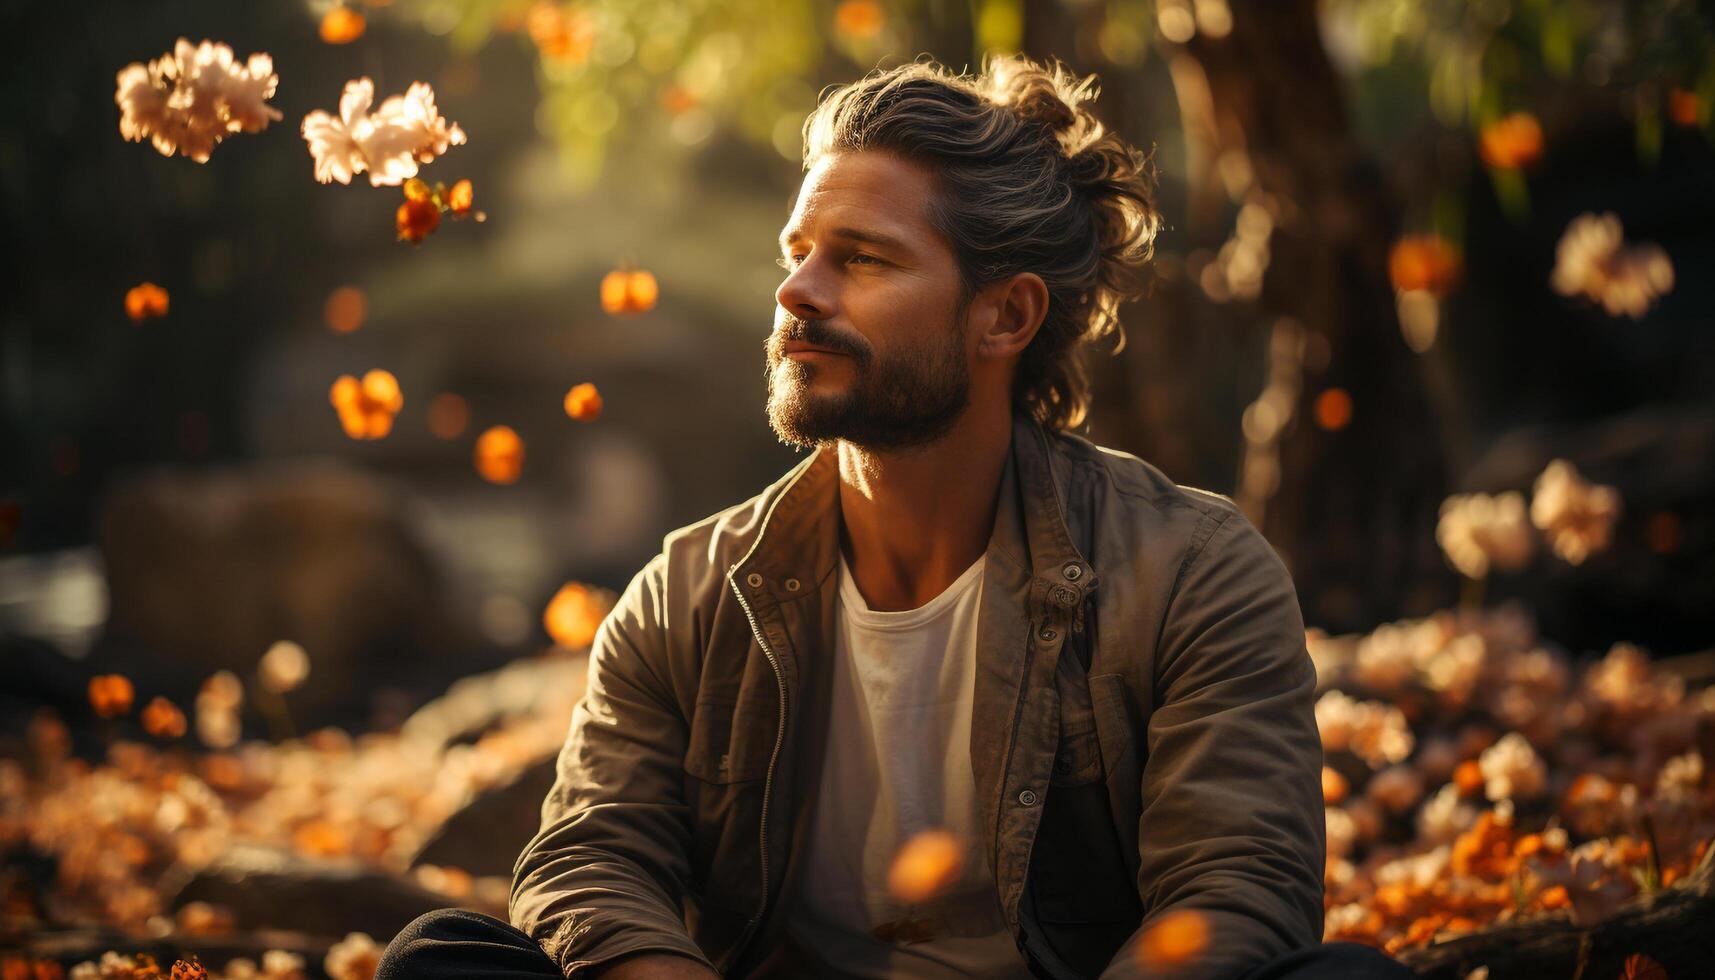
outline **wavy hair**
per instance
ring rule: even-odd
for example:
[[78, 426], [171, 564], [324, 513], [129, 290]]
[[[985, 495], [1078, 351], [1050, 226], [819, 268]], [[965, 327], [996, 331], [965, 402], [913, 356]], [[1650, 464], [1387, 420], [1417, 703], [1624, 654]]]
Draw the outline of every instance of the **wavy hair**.
[[981, 287], [1025, 271], [1039, 275], [1047, 286], [1049, 301], [1044, 321], [1017, 364], [1012, 388], [1014, 407], [1057, 429], [1073, 429], [1085, 420], [1090, 402], [1089, 379], [1081, 352], [1088, 343], [1113, 333], [1116, 353], [1124, 344], [1119, 305], [1144, 293], [1160, 219], [1155, 200], [1155, 172], [1151, 159], [1102, 125], [1088, 106], [1098, 93], [1095, 75], [1079, 80], [1057, 61], [1042, 64], [1016, 54], [988, 58], [978, 75], [957, 75], [923, 58], [826, 91], [803, 126], [805, 171], [827, 154], [882, 149], [927, 167], [934, 175], [937, 191], [929, 206], [929, 220], [950, 242], [958, 259], [963, 304]]

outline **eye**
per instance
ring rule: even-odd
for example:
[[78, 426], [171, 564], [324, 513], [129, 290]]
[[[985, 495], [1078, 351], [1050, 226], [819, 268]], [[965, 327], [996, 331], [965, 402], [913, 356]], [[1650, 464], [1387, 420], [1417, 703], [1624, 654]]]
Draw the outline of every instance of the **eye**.
[[794, 260], [801, 257], [794, 255], [789, 258], [783, 257], [775, 259], [775, 264], [787, 271], [791, 271], [795, 264]]
[[861, 259], [873, 264], [879, 264], [881, 260], [862, 252], [853, 254], [852, 260], [856, 261]]

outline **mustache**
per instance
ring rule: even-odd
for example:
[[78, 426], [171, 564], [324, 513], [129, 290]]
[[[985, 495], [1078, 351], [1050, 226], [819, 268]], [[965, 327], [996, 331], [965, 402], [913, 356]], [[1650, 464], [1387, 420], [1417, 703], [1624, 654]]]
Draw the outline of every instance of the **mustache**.
[[860, 338], [853, 337], [829, 327], [825, 320], [807, 320], [786, 313], [781, 319], [777, 330], [770, 335], [768, 342], [769, 350], [777, 356], [784, 356], [783, 345], [789, 341], [801, 342], [860, 359], [868, 358], [870, 351], [869, 346]]

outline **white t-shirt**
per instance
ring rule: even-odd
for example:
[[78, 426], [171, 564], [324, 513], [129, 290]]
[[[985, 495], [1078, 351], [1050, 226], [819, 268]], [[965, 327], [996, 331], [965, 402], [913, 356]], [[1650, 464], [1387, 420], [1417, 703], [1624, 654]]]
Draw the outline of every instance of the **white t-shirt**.
[[[829, 727], [817, 807], [806, 852], [799, 902], [789, 911], [787, 925], [799, 950], [822, 960], [816, 975], [843, 978], [1030, 978], [1030, 974], [1005, 923], [984, 851], [970, 752], [977, 619], [984, 561], [980, 558], [926, 606], [904, 611], [871, 611], [840, 556]], [[966, 845], [962, 874], [943, 894], [911, 908], [893, 898], [887, 886], [888, 869], [901, 846], [916, 832], [938, 828], [950, 831]], [[879, 926], [885, 935], [901, 925], [934, 934], [917, 942], [883, 941], [872, 935]]]

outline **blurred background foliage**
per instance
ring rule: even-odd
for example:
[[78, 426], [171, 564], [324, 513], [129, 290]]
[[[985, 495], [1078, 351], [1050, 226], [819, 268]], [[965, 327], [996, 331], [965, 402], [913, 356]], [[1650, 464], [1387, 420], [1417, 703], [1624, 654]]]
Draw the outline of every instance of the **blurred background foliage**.
[[[1481, 585], [1482, 600], [1523, 599], [1552, 638], [1584, 651], [1624, 638], [1667, 653], [1708, 647], [1715, 623], [1715, 301], [1706, 271], [1715, 266], [1715, 39], [1708, 10], [1692, 2], [1285, 0], [369, 0], [358, 36], [335, 46], [320, 34], [336, 3], [94, 2], [5, 5], [22, 45], [3, 67], [0, 175], [13, 250], [0, 333], [0, 625], [16, 649], [64, 651], [100, 667], [153, 659], [188, 683], [292, 634], [319, 665], [305, 698], [333, 713], [394, 710], [453, 677], [547, 640], [541, 609], [569, 578], [619, 589], [658, 547], [661, 533], [748, 497], [794, 461], [763, 420], [762, 351], [779, 279], [772, 244], [800, 176], [800, 125], [825, 87], [918, 56], [976, 70], [987, 53], [1017, 50], [1102, 77], [1098, 114], [1157, 159], [1165, 221], [1152, 296], [1126, 310], [1124, 350], [1094, 355], [1098, 398], [1087, 435], [1151, 461], [1179, 482], [1232, 494], [1287, 558], [1311, 624], [1344, 632], [1474, 599], [1434, 540], [1440, 502], [1452, 492], [1526, 489], [1551, 458], [1565, 457], [1626, 500], [1612, 548], [1577, 566], [1545, 559]], [[393, 240], [394, 189], [315, 184], [297, 124], [365, 74], [386, 94], [426, 80], [471, 139], [424, 170], [429, 181], [470, 178], [489, 221], [446, 226], [417, 247]], [[226, 143], [201, 167], [117, 138], [112, 73], [169, 49], [180, 35], [274, 55], [283, 121]], [[1610, 212], [1672, 259], [1674, 288], [1638, 319], [1551, 290], [1558, 240], [1578, 214]], [[404, 406], [386, 439], [349, 441], [327, 399], [334, 378], [380, 367], [398, 378]], [[504, 423], [526, 447], [518, 482], [487, 483], [471, 462], [478, 433]], [[1429, 234], [1454, 256], [1432, 288], [1405, 288], [1391, 265], [1401, 239]], [[622, 266], [652, 271], [660, 301], [634, 317], [603, 312], [600, 281]], [[171, 290], [168, 316], [129, 323], [121, 297], [142, 280]], [[580, 381], [598, 385], [606, 407], [593, 425], [568, 420], [561, 399]], [[341, 287], [363, 298], [357, 330], [330, 330], [328, 300]], [[456, 427], [430, 418], [436, 396], [454, 396], [464, 412]]]

